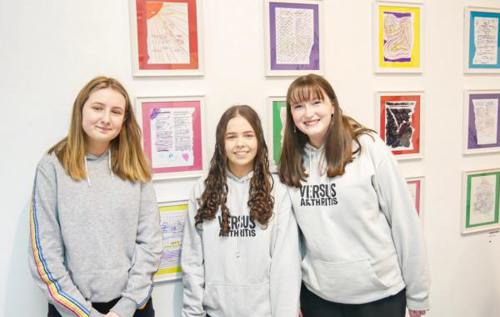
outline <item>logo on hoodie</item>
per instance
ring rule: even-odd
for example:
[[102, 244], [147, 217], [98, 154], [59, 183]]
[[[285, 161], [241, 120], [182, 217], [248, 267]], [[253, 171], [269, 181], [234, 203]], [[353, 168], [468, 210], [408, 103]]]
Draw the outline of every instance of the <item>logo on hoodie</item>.
[[301, 200], [300, 201], [300, 206], [330, 206], [337, 205], [338, 202], [336, 196], [335, 183], [331, 183], [328, 184], [303, 185], [300, 189]]
[[250, 217], [249, 215], [233, 216], [229, 216], [229, 225], [230, 229], [228, 233], [223, 233], [222, 228], [222, 216], [220, 215], [218, 216], [219, 224], [221, 229], [219, 232], [219, 237], [255, 237], [256, 233], [255, 229], [256, 225], [254, 221]]

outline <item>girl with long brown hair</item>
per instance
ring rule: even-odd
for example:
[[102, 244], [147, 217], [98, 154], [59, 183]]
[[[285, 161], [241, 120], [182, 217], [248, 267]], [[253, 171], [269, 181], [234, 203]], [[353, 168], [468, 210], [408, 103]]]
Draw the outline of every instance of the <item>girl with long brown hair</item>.
[[231, 107], [224, 112], [217, 126], [215, 150], [210, 165], [208, 176], [194, 187], [189, 203], [189, 211], [185, 226], [181, 261], [183, 272], [184, 293], [183, 302], [183, 316], [225, 316], [254, 317], [297, 316], [300, 285], [300, 261], [297, 226], [291, 210], [287, 189], [270, 173], [267, 149], [259, 117], [250, 106], [241, 105]]
[[287, 117], [279, 171], [280, 179], [288, 185], [295, 215], [304, 238], [305, 256], [302, 263], [303, 283], [301, 294], [301, 307], [305, 317], [404, 317], [407, 306], [411, 317], [420, 317], [429, 307], [429, 275], [421, 226], [404, 181], [398, 173], [395, 161], [382, 140], [374, 133], [343, 113], [332, 87], [323, 77], [312, 74], [296, 78], [287, 91]]
[[158, 268], [162, 240], [155, 194], [151, 180], [150, 169], [140, 146], [140, 130], [133, 113], [129, 96], [124, 87], [115, 79], [107, 77], [95, 77], [82, 88], [74, 102], [70, 128], [67, 136], [49, 150], [37, 166], [30, 215], [30, 238], [31, 246], [30, 267], [34, 278], [49, 300], [48, 317], [72, 316], [85, 317], [154, 317], [154, 310], [151, 303], [152, 275]]

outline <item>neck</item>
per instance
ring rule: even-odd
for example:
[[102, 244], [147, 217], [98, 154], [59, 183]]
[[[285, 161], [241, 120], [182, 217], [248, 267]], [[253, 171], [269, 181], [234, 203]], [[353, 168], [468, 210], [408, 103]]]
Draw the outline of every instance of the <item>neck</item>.
[[319, 149], [324, 143], [324, 138], [318, 139], [313, 139], [309, 138], [309, 140], [308, 140], [310, 144], [311, 145], [317, 149]]
[[235, 176], [239, 178], [243, 177], [247, 175], [252, 171], [253, 167], [251, 166], [233, 166], [229, 165], [229, 169], [231, 173]]
[[108, 150], [109, 146], [109, 143], [100, 143], [96, 144], [95, 143], [91, 144], [87, 144], [86, 148], [86, 152], [90, 154], [92, 154], [96, 156], [100, 156], [101, 155]]

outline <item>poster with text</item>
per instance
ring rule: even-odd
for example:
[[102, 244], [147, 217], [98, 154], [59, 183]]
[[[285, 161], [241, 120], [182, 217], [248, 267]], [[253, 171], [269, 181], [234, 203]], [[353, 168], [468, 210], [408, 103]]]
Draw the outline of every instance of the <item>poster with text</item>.
[[465, 136], [464, 145], [465, 143], [464, 153], [469, 154], [495, 152], [500, 152], [500, 91], [485, 91], [467, 91], [465, 94], [465, 105], [464, 122]]
[[496, 73], [500, 72], [500, 56], [499, 52], [500, 48], [500, 8], [495, 9], [467, 7], [465, 9], [465, 54], [466, 58], [465, 63], [465, 72], [472, 73]]
[[267, 62], [266, 73], [269, 76], [291, 76], [309, 73], [321, 73], [321, 69], [322, 59], [320, 46], [321, 45], [321, 0], [311, 0], [303, 1], [291, 0], [287, 1], [281, 0], [266, 0], [265, 11], [266, 23], [265, 27], [266, 33], [266, 58]]
[[203, 144], [202, 140], [203, 134], [202, 129], [203, 101], [202, 97], [138, 97], [137, 106], [142, 127], [144, 152], [151, 163], [154, 179], [188, 177], [196, 177], [201, 175], [203, 170]]

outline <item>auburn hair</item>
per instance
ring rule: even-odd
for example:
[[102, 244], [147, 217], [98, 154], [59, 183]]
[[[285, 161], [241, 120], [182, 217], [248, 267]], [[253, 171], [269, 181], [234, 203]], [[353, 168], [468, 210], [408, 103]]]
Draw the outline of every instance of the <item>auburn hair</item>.
[[235, 105], [226, 110], [219, 121], [216, 130], [216, 139], [215, 150], [211, 161], [208, 175], [204, 181], [205, 187], [201, 196], [198, 200], [199, 207], [195, 216], [195, 225], [198, 226], [205, 220], [210, 220], [214, 219], [219, 208], [220, 208], [222, 221], [221, 229], [223, 233], [229, 233], [229, 220], [230, 214], [227, 204], [228, 187], [226, 181], [228, 165], [225, 150], [225, 138], [228, 122], [233, 118], [240, 116], [247, 120], [253, 129], [257, 139], [257, 152], [253, 164], [253, 175], [250, 180], [249, 197], [247, 204], [250, 210], [250, 216], [251, 220], [255, 220], [265, 227], [273, 214], [274, 199], [272, 195], [273, 180], [269, 169], [268, 150], [264, 137], [261, 122], [257, 113], [250, 106], [244, 105]]
[[67, 136], [49, 149], [48, 154], [55, 153], [67, 174], [74, 180], [84, 180], [87, 176], [87, 172], [85, 166], [86, 144], [86, 135], [82, 126], [82, 109], [89, 98], [91, 94], [99, 90], [109, 88], [121, 94], [125, 99], [125, 111], [122, 126], [119, 134], [110, 142], [111, 162], [111, 166], [113, 173], [124, 180], [146, 182], [151, 179], [151, 174], [149, 165], [144, 155], [141, 145], [141, 132], [133, 112], [130, 98], [126, 90], [118, 80], [109, 77], [99, 76], [88, 82], [80, 91], [74, 101], [69, 131]]
[[[361, 145], [358, 139], [360, 135], [369, 133], [374, 131], [363, 126], [351, 117], [344, 115], [340, 106], [334, 90], [327, 80], [321, 76], [314, 74], [308, 74], [297, 78], [291, 84], [288, 89], [286, 99], [286, 121], [281, 155], [279, 163], [279, 175], [281, 181], [289, 186], [297, 187], [301, 187], [301, 181], [305, 181], [308, 176], [304, 168], [303, 163], [304, 148], [309, 138], [296, 127], [291, 114], [291, 106], [300, 103], [310, 101], [315, 99], [324, 101], [326, 95], [330, 100], [334, 111], [331, 122], [325, 137], [324, 148], [324, 152], [326, 163], [326, 172], [329, 178], [344, 174], [346, 165], [353, 161], [354, 156], [361, 150]], [[356, 151], [353, 151], [353, 140], [357, 143]]]

